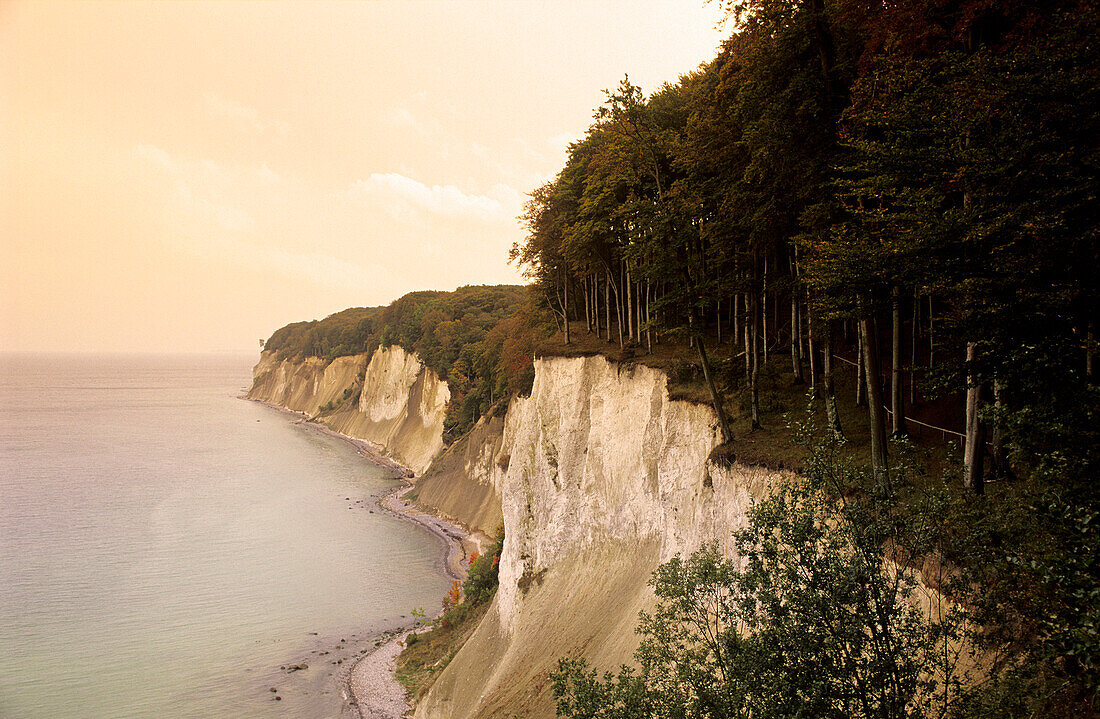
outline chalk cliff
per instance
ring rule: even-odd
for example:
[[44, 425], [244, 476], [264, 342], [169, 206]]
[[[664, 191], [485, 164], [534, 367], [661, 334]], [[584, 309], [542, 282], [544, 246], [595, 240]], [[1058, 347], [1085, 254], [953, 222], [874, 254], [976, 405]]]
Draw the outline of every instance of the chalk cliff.
[[[319, 418], [334, 430], [383, 445], [390, 456], [421, 474], [416, 484], [418, 502], [487, 536], [503, 523], [506, 539], [500, 565], [500, 587], [482, 623], [416, 706], [419, 719], [528, 716], [553, 717], [554, 709], [547, 677], [559, 657], [583, 654], [600, 671], [630, 661], [638, 640], [634, 632], [638, 611], [653, 606], [648, 580], [657, 564], [713, 540], [727, 550], [734, 530], [742, 526], [752, 499], [765, 493], [777, 474], [765, 468], [713, 462], [709, 457], [720, 436], [710, 407], [668, 399], [665, 374], [649, 367], [616, 365], [601, 357], [540, 359], [535, 362], [535, 380], [530, 397], [514, 399], [504, 417], [484, 418], [462, 439], [443, 451], [441, 423], [449, 393], [445, 382], [398, 346], [369, 356], [279, 361], [269, 353], [262, 355], [249, 396], [313, 415], [331, 401], [339, 406]], [[344, 396], [349, 388], [362, 387], [358, 403]]]
[[[450, 397], [449, 387], [431, 369], [424, 366], [415, 355], [398, 346], [377, 349], [373, 354], [339, 357], [331, 361], [313, 357], [296, 360], [279, 360], [272, 352], [264, 352], [253, 371], [253, 384], [247, 396], [315, 417], [325, 407], [335, 404], [337, 409], [324, 412], [317, 420], [338, 432], [379, 445], [385, 454], [420, 474], [443, 449], [442, 431], [446, 404]], [[360, 389], [358, 401], [352, 401], [355, 389]]]
[[463, 473], [452, 467], [451, 482], [500, 497], [507, 534], [500, 566], [500, 587], [485, 619], [416, 707], [417, 718], [554, 716], [547, 676], [559, 657], [583, 653], [600, 670], [629, 661], [637, 642], [634, 630], [638, 611], [653, 604], [647, 581], [656, 564], [713, 540], [728, 548], [731, 532], [742, 525], [752, 497], [762, 495], [776, 474], [759, 467], [716, 465], [708, 457], [720, 440], [715, 418], [708, 407], [668, 399], [664, 373], [644, 366], [620, 367], [600, 357], [538, 359], [531, 397], [514, 400], [496, 435], [483, 428], [492, 441], [469, 444], [462, 452]]
[[416, 481], [417, 502], [435, 513], [465, 525], [473, 532], [482, 535], [478, 538], [484, 544], [504, 523], [500, 490], [504, 470], [508, 464], [507, 454], [501, 452], [504, 430], [504, 420], [501, 416], [481, 419], [467, 435], [456, 442], [437, 458], [428, 471]]

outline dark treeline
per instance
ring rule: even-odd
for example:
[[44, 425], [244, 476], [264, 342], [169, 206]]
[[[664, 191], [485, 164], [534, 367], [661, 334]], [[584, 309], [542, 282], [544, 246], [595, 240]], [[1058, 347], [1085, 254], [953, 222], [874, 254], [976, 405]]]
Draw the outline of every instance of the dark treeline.
[[[421, 361], [447, 382], [452, 396], [445, 415], [445, 439], [448, 443], [471, 428], [478, 418], [498, 401], [529, 390], [533, 378], [532, 355], [534, 344], [543, 337], [541, 321], [531, 317], [527, 290], [519, 286], [463, 286], [453, 292], [419, 291], [402, 296], [385, 307], [349, 308], [319, 321], [296, 322], [275, 331], [264, 347], [280, 359], [319, 357], [331, 360], [340, 356], [371, 353], [379, 346], [397, 345], [417, 354]], [[359, 395], [348, 393], [347, 400]]]
[[827, 407], [833, 432], [842, 435], [832, 396], [833, 353], [844, 339], [863, 379], [859, 401], [869, 409], [874, 467], [887, 472], [887, 436], [907, 433], [906, 404], [916, 393], [965, 395], [966, 484], [981, 494], [984, 453], [1001, 473], [1014, 463], [1034, 463], [1050, 449], [1087, 448], [1097, 441], [1094, 397], [1097, 302], [1097, 167], [1100, 13], [1095, 2], [755, 0], [727, 4], [739, 27], [712, 62], [647, 97], [625, 79], [602, 107], [556, 178], [534, 192], [525, 209], [528, 240], [512, 249], [570, 340], [568, 318], [610, 342], [647, 349], [669, 337], [687, 341], [695, 350], [727, 439], [731, 439], [711, 370], [705, 338], [743, 357], [752, 422], [760, 421], [756, 388], [760, 365], [776, 352], [788, 353], [795, 383], [809, 383]]
[[[580, 326], [611, 344], [644, 353], [663, 341], [689, 345], [697, 358], [727, 441], [733, 439], [711, 368], [714, 353], [743, 362], [746, 413], [758, 427], [761, 366], [789, 363], [794, 383], [806, 383], [825, 409], [827, 432], [844, 441], [831, 381], [837, 356], [857, 364], [857, 403], [868, 409], [873, 477], [889, 488], [893, 438], [908, 434], [907, 404], [937, 398], [953, 413], [940, 421], [966, 435], [955, 474], [970, 547], [964, 559], [988, 605], [988, 625], [1010, 634], [1037, 677], [1019, 713], [1094, 710], [1100, 660], [1100, 547], [1095, 477], [1100, 440], [1100, 395], [1096, 378], [1100, 125], [1100, 4], [1087, 0], [748, 0], [723, 3], [737, 28], [713, 61], [646, 97], [626, 79], [608, 95], [584, 138], [571, 145], [567, 162], [555, 179], [533, 192], [524, 212], [528, 238], [512, 250], [569, 343]], [[992, 502], [982, 495], [991, 476], [1019, 488], [1015, 504]]]

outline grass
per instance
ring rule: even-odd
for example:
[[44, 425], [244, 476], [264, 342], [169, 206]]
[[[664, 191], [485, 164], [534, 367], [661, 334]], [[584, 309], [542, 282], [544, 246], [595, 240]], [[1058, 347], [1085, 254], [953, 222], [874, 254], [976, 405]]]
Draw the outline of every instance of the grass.
[[397, 659], [396, 677], [405, 688], [414, 705], [425, 696], [437, 677], [443, 671], [476, 628], [489, 606], [489, 601], [472, 607], [464, 604], [451, 610], [434, 622], [431, 630], [420, 634], [412, 635], [406, 641], [406, 647]]

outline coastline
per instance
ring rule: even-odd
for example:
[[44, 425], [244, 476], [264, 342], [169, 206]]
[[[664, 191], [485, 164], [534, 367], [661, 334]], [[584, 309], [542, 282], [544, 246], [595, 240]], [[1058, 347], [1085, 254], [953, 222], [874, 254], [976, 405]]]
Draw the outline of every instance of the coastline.
[[[396, 658], [403, 647], [405, 638], [419, 629], [426, 628], [426, 624], [418, 622], [380, 634], [373, 649], [361, 655], [339, 680], [344, 702], [340, 717], [351, 719], [401, 719], [410, 709], [405, 689], [396, 679]], [[464, 580], [469, 554], [468, 543], [476, 542], [464, 528], [451, 522], [420, 510], [405, 500], [404, 496], [416, 486], [410, 480], [416, 475], [412, 470], [381, 454], [381, 448], [367, 441], [351, 437], [316, 422], [306, 413], [244, 395], [240, 397], [299, 417], [298, 424], [304, 424], [317, 431], [349, 443], [367, 460], [391, 470], [403, 484], [391, 492], [374, 498], [375, 505], [390, 515], [417, 524], [437, 537], [443, 545], [442, 570], [447, 577], [455, 581]]]

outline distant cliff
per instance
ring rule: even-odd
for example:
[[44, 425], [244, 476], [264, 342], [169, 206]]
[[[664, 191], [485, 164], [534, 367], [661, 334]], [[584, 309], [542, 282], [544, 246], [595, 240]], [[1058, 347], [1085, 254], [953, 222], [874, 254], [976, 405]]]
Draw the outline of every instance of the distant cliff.
[[338, 357], [330, 361], [317, 357], [278, 359], [275, 353], [265, 350], [253, 371], [253, 385], [246, 396], [310, 415], [335, 431], [379, 445], [385, 454], [419, 474], [426, 469], [443, 448], [443, 425], [446, 406], [450, 398], [449, 386], [413, 354], [398, 346], [376, 349], [372, 355], [355, 355]]

